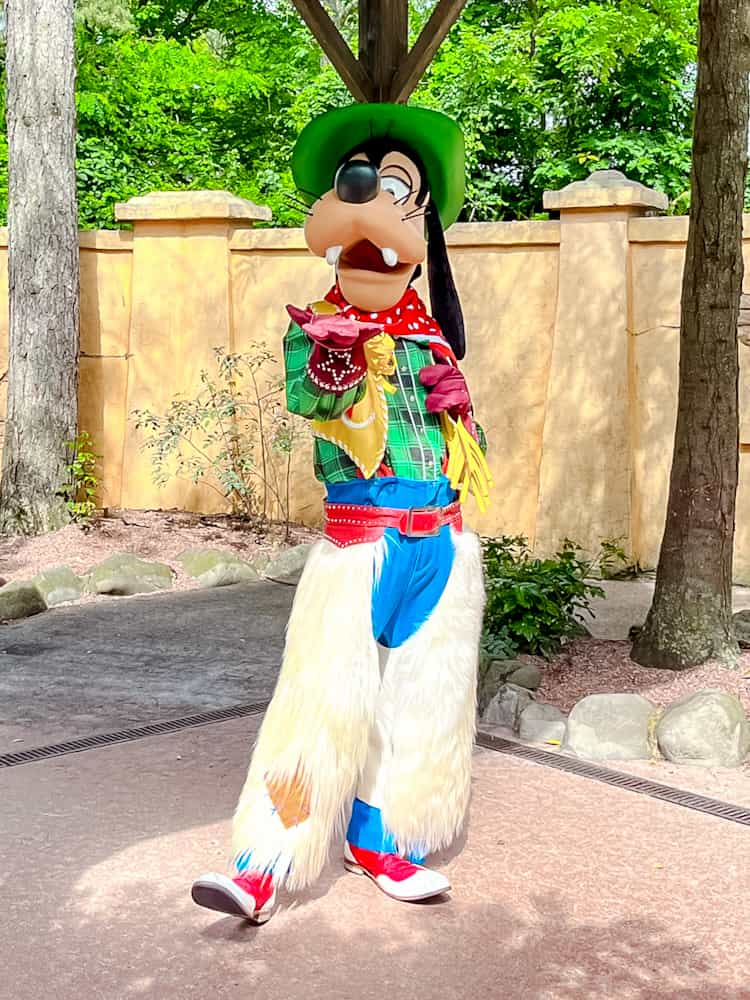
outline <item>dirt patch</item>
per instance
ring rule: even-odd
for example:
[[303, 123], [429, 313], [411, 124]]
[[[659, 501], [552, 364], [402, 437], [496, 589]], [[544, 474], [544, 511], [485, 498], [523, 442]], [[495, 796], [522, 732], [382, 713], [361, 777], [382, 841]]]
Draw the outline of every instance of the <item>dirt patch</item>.
[[[7, 581], [30, 579], [43, 570], [64, 563], [79, 575], [87, 572], [97, 563], [116, 552], [128, 552], [145, 559], [168, 563], [175, 572], [174, 590], [196, 589], [198, 583], [184, 573], [176, 557], [187, 547], [206, 547], [230, 550], [242, 558], [250, 560], [261, 554], [273, 555], [291, 546], [315, 540], [320, 533], [299, 525], [291, 526], [289, 539], [285, 539], [285, 525], [273, 524], [263, 527], [250, 524], [230, 515], [206, 515], [177, 511], [160, 511], [121, 510], [96, 518], [85, 528], [72, 524], [58, 531], [35, 537], [12, 536], [0, 539], [0, 576]], [[83, 601], [112, 600], [112, 597], [87, 595]]]
[[701, 666], [682, 671], [674, 671], [642, 667], [629, 659], [630, 641], [608, 641], [593, 639], [580, 639], [572, 642], [549, 662], [538, 661], [543, 673], [543, 681], [538, 693], [539, 700], [555, 705], [567, 713], [583, 696], [596, 693], [631, 692], [637, 693], [662, 707], [687, 694], [707, 688], [719, 688], [735, 695], [740, 699], [746, 711], [750, 714], [750, 651], [742, 651], [736, 670], [727, 669], [712, 661]]

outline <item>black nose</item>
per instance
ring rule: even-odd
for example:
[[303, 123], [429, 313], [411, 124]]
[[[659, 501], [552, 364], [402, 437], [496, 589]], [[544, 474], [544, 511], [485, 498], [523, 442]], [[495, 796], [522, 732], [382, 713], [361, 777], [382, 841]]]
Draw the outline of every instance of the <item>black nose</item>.
[[335, 177], [335, 188], [338, 198], [343, 201], [351, 203], [363, 203], [373, 200], [379, 192], [379, 175], [377, 169], [366, 161], [352, 160], [340, 167]]

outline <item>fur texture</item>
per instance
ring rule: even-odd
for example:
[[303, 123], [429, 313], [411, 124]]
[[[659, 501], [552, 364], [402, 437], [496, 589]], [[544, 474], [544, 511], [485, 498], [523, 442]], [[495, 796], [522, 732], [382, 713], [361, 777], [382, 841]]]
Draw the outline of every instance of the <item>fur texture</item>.
[[[360, 797], [383, 809], [383, 818], [403, 852], [428, 853], [450, 844], [462, 826], [469, 800], [471, 757], [475, 725], [476, 673], [484, 598], [479, 542], [475, 534], [453, 532], [456, 558], [446, 589], [428, 621], [401, 648], [380, 651], [372, 636], [371, 597], [373, 578], [382, 562], [382, 543], [360, 544], [344, 550], [323, 539], [313, 547], [299, 585], [291, 615], [282, 670], [262, 726], [234, 820], [233, 849], [255, 869], [273, 869], [276, 882], [299, 890], [315, 880], [324, 866], [332, 840], [341, 838], [361, 774]], [[295, 826], [285, 827], [269, 796], [267, 787], [287, 784], [299, 794], [301, 784], [310, 795], [310, 817]]]
[[463, 826], [470, 795], [471, 759], [475, 731], [478, 652], [484, 603], [484, 591], [479, 540], [472, 532], [454, 533], [455, 560], [447, 586], [432, 615], [416, 634], [390, 653], [383, 680], [392, 688], [392, 718], [390, 722], [390, 753], [378, 784], [382, 791], [382, 811], [385, 825], [394, 834], [401, 852], [427, 854], [450, 844]]
[[[323, 538], [310, 552], [295, 598], [289, 622], [282, 669], [260, 733], [234, 819], [233, 847], [236, 854], [251, 851], [253, 869], [274, 869], [277, 885], [286, 880], [290, 889], [300, 889], [314, 881], [325, 864], [332, 839], [343, 834], [355, 788], [367, 756], [368, 737], [373, 721], [380, 681], [377, 647], [372, 635], [371, 598], [375, 544], [363, 544], [342, 550]], [[310, 819], [285, 829], [267, 794], [266, 776], [280, 786], [296, 774], [308, 787], [310, 798]]]

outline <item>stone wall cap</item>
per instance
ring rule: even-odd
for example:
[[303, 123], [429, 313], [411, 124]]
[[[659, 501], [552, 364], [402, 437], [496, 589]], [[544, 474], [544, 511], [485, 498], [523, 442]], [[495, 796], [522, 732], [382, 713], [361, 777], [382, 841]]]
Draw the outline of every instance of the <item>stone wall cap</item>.
[[668, 199], [666, 194], [649, 188], [642, 184], [628, 179], [625, 174], [617, 170], [603, 170], [593, 172], [586, 180], [572, 182], [558, 191], [545, 191], [543, 197], [544, 208], [550, 210], [590, 209], [594, 208], [625, 207], [666, 210], [668, 206]]
[[271, 208], [257, 205], [223, 190], [202, 190], [198, 191], [160, 191], [134, 197], [124, 203], [116, 203], [115, 216], [118, 221], [173, 220], [203, 219], [226, 220], [270, 221], [272, 217]]

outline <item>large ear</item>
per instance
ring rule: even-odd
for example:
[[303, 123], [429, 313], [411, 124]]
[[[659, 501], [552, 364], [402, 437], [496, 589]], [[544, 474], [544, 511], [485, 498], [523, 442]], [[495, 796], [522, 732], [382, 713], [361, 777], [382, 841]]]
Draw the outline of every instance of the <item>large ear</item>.
[[434, 204], [430, 203], [426, 211], [428, 263], [428, 277], [432, 314], [439, 325], [445, 337], [459, 360], [464, 357], [466, 348], [463, 316], [460, 302], [451, 271], [442, 225]]

